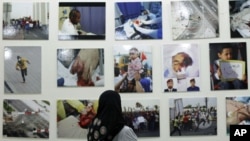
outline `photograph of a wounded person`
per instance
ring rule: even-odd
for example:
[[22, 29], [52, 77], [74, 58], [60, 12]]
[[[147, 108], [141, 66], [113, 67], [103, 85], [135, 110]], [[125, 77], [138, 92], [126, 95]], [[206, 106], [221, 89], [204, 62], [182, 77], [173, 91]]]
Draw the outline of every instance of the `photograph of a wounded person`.
[[93, 48], [89, 49], [85, 48], [86, 49], [58, 49], [57, 52], [57, 86], [60, 87], [100, 87], [104, 86], [104, 49], [97, 48]]
[[59, 40], [104, 40], [105, 38], [105, 19], [106, 15], [105, 8], [105, 3], [103, 2], [91, 2], [93, 3], [87, 2], [60, 2], [59, 5], [59, 15], [58, 19], [59, 23], [58, 29], [59, 31], [58, 36]]
[[151, 39], [162, 39], [162, 6], [160, 1], [157, 1], [153, 2], [119, 2], [115, 3], [115, 39], [118, 40], [130, 40]]
[[218, 9], [218, 5], [217, 0], [187, 0], [185, 1], [172, 1], [171, 3], [172, 23], [172, 35], [174, 40], [199, 39], [214, 38], [220, 37], [219, 36], [219, 24]]
[[230, 28], [231, 38], [249, 38], [250, 36], [250, 0], [230, 0], [229, 3], [230, 21]]
[[2, 24], [3, 31], [2, 29], [3, 40], [48, 40], [49, 26], [49, 3], [41, 2], [4, 2], [3, 5], [3, 26]]

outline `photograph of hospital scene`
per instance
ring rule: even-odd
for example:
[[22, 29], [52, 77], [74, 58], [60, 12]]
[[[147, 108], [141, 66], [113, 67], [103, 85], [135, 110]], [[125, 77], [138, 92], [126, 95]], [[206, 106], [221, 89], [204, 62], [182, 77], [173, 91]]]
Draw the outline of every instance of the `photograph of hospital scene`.
[[230, 24], [231, 38], [249, 38], [250, 36], [250, 0], [230, 0], [229, 3], [230, 20]]
[[5, 94], [41, 94], [41, 89], [42, 85], [41, 78], [41, 68], [42, 64], [41, 57], [41, 47], [37, 46], [6, 46], [4, 49], [4, 90]]
[[162, 5], [160, 1], [156, 1], [152, 2], [149, 1], [145, 2], [119, 2], [115, 3], [115, 39], [118, 40], [131, 40], [150, 39], [162, 39]]
[[3, 138], [44, 138], [48, 139], [49, 137], [49, 132], [50, 108], [50, 104], [48, 101], [44, 100], [31, 100], [11, 99], [5, 99], [3, 102], [3, 111], [2, 109], [3, 115], [3, 134], [2, 132]]
[[250, 125], [250, 96], [237, 96], [235, 97], [226, 97], [226, 125], [227, 133], [229, 136], [230, 130], [230, 125]]
[[58, 36], [59, 40], [104, 40], [105, 38], [106, 31], [105, 26], [106, 26], [105, 21], [106, 17], [105, 4], [104, 2], [61, 2], [59, 3], [58, 26]]
[[169, 123], [170, 127], [170, 136], [208, 136], [217, 135], [217, 99], [214, 97], [195, 97], [191, 98], [173, 98], [169, 99], [169, 115], [170, 119]]
[[189, 0], [185, 1], [172, 1], [171, 3], [172, 25], [172, 35], [174, 40], [196, 39], [212, 38], [216, 38], [219, 37], [219, 24], [218, 9], [218, 5], [217, 0]]
[[74, 48], [76, 49], [58, 49], [57, 52], [57, 86], [60, 87], [103, 87], [104, 85], [104, 49], [98, 48], [84, 48], [80, 49]]
[[3, 40], [48, 40], [49, 26], [49, 3], [43, 2], [4, 2], [3, 5], [3, 28], [2, 32], [3, 36]]

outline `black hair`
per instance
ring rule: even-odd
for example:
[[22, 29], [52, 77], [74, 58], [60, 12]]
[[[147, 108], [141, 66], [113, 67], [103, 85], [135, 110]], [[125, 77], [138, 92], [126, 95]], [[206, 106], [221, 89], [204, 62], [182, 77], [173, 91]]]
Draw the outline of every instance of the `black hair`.
[[114, 70], [114, 74], [115, 76], [119, 76], [120, 72], [120, 69], [117, 67], [115, 67]]
[[167, 83], [172, 82], [173, 82], [173, 79], [169, 79], [168, 78]]
[[190, 82], [195, 82], [195, 81], [194, 77], [193, 79], [190, 79]]
[[233, 47], [231, 43], [225, 43], [221, 44], [221, 45], [217, 47], [217, 53], [221, 53], [220, 54], [222, 53], [224, 49], [228, 48], [232, 49]]
[[69, 18], [72, 19], [70, 18], [75, 18], [77, 13], [80, 13], [80, 11], [75, 8], [71, 10], [69, 14]]

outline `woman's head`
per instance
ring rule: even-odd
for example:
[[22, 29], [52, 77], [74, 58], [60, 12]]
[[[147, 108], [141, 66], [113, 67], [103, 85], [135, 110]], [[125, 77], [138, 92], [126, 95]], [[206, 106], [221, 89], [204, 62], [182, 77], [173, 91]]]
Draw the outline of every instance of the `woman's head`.
[[101, 140], [112, 141], [113, 138], [118, 134], [125, 124], [125, 121], [122, 114], [121, 99], [119, 93], [116, 92], [112, 90], [106, 90], [101, 94], [99, 98], [99, 102], [98, 106], [97, 113], [92, 123], [89, 128], [88, 139], [88, 141], [97, 140]]

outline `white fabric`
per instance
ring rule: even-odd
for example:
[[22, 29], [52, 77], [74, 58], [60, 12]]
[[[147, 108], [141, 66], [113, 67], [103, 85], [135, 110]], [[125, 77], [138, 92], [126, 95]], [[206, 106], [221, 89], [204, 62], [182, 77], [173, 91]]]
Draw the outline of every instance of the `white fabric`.
[[77, 31], [75, 27], [72, 23], [69, 18], [67, 19], [63, 22], [63, 23], [61, 31], [62, 34], [67, 35], [78, 35]]
[[137, 137], [133, 130], [131, 130], [133, 129], [127, 126], [124, 126], [122, 130], [114, 137], [113, 141], [137, 141]]

